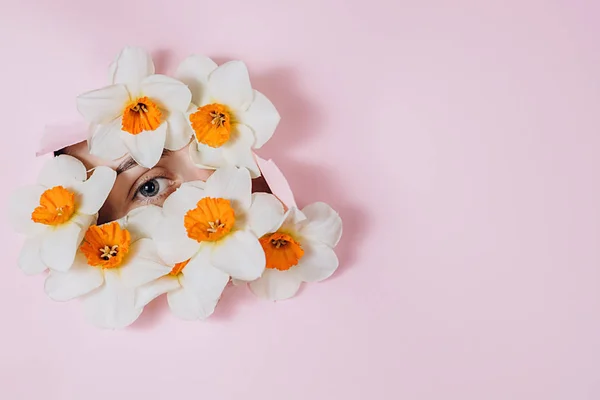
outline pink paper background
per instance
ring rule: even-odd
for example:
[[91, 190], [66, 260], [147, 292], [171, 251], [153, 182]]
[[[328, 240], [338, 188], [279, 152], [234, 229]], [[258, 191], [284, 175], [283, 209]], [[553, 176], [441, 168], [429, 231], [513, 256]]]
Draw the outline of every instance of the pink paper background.
[[[135, 325], [123, 331], [100, 331], [84, 323], [77, 302], [59, 304], [44, 297], [42, 277], [25, 277], [15, 266], [20, 239], [13, 235], [2, 218], [0, 298], [0, 397], [4, 400], [196, 399], [301, 400], [313, 399], [508, 400], [600, 400], [600, 133], [600, 7], [597, 1], [265, 0], [131, 0], [127, 1], [23, 0], [0, 3], [0, 84], [2, 171], [4, 194], [18, 185], [32, 182], [40, 163], [32, 159], [43, 124], [67, 122], [77, 117], [73, 97], [106, 82], [107, 65], [124, 44], [143, 45], [155, 53], [159, 69], [170, 70], [189, 52], [202, 52], [221, 61], [237, 58], [247, 61], [254, 85], [274, 100], [283, 118], [278, 133], [259, 155], [274, 158], [288, 177], [300, 205], [322, 199], [341, 212], [346, 232], [337, 250], [342, 266], [329, 281], [304, 287], [297, 298], [276, 304], [258, 301], [244, 288], [229, 289], [213, 318], [203, 323], [185, 323], [170, 316], [163, 301], [152, 305]], [[1, 195], [0, 208], [6, 210], [6, 195]]]

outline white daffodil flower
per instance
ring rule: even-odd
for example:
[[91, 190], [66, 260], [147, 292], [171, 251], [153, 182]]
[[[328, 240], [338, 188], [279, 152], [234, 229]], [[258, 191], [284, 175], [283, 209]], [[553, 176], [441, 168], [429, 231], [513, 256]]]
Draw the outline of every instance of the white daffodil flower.
[[119, 55], [110, 68], [111, 85], [80, 95], [77, 100], [78, 110], [91, 125], [91, 135], [88, 140], [91, 154], [108, 159], [117, 159], [129, 153], [136, 162], [146, 168], [152, 168], [159, 160], [164, 148], [171, 150], [178, 150], [188, 144], [192, 134], [186, 114], [191, 102], [191, 93], [187, 86], [178, 80], [156, 73], [152, 59], [143, 49], [128, 46]]
[[289, 298], [296, 294], [302, 282], [315, 282], [323, 280], [332, 275], [338, 266], [338, 259], [333, 250], [341, 238], [342, 230], [342, 221], [338, 214], [327, 204], [319, 202], [306, 207], [301, 211], [293, 207], [288, 211], [279, 226], [272, 231], [261, 236], [260, 241], [266, 256], [266, 268], [261, 278], [249, 283], [251, 291], [259, 297], [270, 300], [281, 300]]
[[183, 185], [166, 199], [163, 205], [163, 218], [153, 237], [162, 259], [170, 265], [183, 262], [196, 263], [196, 258], [233, 278], [249, 281], [260, 277], [265, 267], [265, 255], [257, 238], [279, 223], [283, 205], [273, 196], [268, 194], [251, 194], [251, 180], [248, 170], [234, 167], [227, 167], [218, 170], [207, 180], [204, 188], [188, 183]]
[[184, 60], [177, 70], [176, 77], [189, 86], [192, 93], [192, 105], [189, 118], [196, 140], [190, 147], [190, 154], [194, 162], [201, 167], [214, 169], [230, 165], [247, 168], [253, 177], [261, 175], [251, 150], [261, 148], [272, 136], [279, 122], [280, 117], [275, 107], [267, 97], [252, 88], [246, 66], [242, 61], [232, 61], [219, 66], [208, 57], [193, 55]]
[[[166, 293], [169, 307], [176, 316], [188, 320], [204, 319], [212, 314], [229, 280], [229, 275], [211, 266], [210, 262], [199, 256], [192, 259], [169, 265], [161, 261], [163, 265], [163, 274], [157, 279], [150, 282], [136, 289], [136, 307], [141, 309], [157, 297]], [[122, 226], [126, 226], [133, 236], [146, 237], [151, 237], [162, 219], [162, 208], [155, 206], [146, 206], [134, 210], [119, 222]], [[188, 185], [204, 184], [199, 181]]]
[[112, 329], [122, 328], [134, 322], [144, 310], [136, 304], [135, 289], [164, 275], [166, 267], [158, 255], [156, 247], [150, 238], [137, 238], [126, 229], [122, 229], [117, 220], [100, 226], [93, 225], [86, 231], [83, 242], [78, 251], [73, 266], [66, 272], [51, 271], [45, 282], [45, 290], [49, 297], [57, 301], [67, 301], [81, 296], [86, 320], [98, 327]]
[[49, 268], [59, 271], [67, 271], [73, 263], [77, 249], [88, 227], [96, 221], [98, 212], [112, 188], [116, 177], [115, 170], [102, 166], [95, 168], [88, 180], [85, 165], [75, 158], [65, 154], [51, 159], [43, 166], [36, 185], [24, 187], [16, 191], [11, 198], [9, 206], [9, 219], [17, 232], [28, 235], [18, 259], [18, 266], [27, 274], [38, 274]]

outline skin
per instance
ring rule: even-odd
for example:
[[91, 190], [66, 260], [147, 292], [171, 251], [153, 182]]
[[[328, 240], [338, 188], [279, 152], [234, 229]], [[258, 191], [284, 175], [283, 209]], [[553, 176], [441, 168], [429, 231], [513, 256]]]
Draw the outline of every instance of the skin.
[[[127, 155], [117, 160], [106, 160], [89, 154], [87, 142], [82, 142], [63, 149], [62, 153], [70, 155], [82, 161], [88, 171], [98, 166], [107, 166], [117, 171], [117, 176], [114, 186], [99, 213], [98, 223], [104, 223], [121, 218], [135, 208], [151, 204], [161, 206], [167, 197], [172, 193], [184, 182], [199, 180], [205, 181], [214, 171], [194, 166], [189, 157], [188, 146], [176, 151], [165, 151], [161, 159], [154, 168], [150, 169], [139, 166]], [[264, 179], [261, 177], [253, 180], [253, 192], [270, 192]]]

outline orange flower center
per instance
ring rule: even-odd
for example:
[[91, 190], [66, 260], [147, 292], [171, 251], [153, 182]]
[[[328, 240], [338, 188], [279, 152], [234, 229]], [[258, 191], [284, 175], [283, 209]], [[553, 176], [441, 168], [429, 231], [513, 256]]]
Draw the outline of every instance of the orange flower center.
[[235, 213], [231, 205], [229, 200], [221, 198], [213, 198], [207, 197], [200, 200], [195, 208], [187, 212], [184, 218], [184, 225], [186, 229], [188, 237], [199, 242], [206, 241], [216, 241], [222, 238], [231, 231], [235, 221]]
[[40, 198], [40, 205], [34, 209], [30, 218], [35, 222], [54, 226], [62, 224], [69, 220], [75, 211], [75, 194], [61, 186], [57, 186], [43, 192]]
[[156, 129], [160, 126], [162, 113], [156, 104], [146, 97], [140, 97], [128, 104], [123, 111], [122, 124], [122, 130], [131, 134], [136, 135], [144, 131], [152, 131]]
[[188, 263], [189, 263], [190, 259], [187, 260], [182, 262], [180, 262], [175, 264], [175, 265], [169, 273], [169, 275], [175, 276], [179, 275]]
[[226, 106], [219, 104], [211, 104], [198, 108], [195, 113], [191, 114], [189, 118], [198, 142], [202, 143], [214, 148], [220, 147], [230, 139], [232, 122], [233, 124], [231, 113]]
[[122, 264], [124, 256], [128, 253], [131, 239], [129, 231], [122, 229], [116, 221], [99, 226], [95, 225], [89, 227], [84, 237], [84, 241], [80, 248], [87, 259], [88, 265], [99, 267], [105, 269], [118, 267]]
[[304, 254], [304, 251], [299, 243], [286, 233], [276, 232], [271, 234], [267, 234], [260, 238], [260, 243], [265, 253], [266, 261], [266, 268], [276, 269], [282, 271], [290, 269], [293, 266], [297, 265]]

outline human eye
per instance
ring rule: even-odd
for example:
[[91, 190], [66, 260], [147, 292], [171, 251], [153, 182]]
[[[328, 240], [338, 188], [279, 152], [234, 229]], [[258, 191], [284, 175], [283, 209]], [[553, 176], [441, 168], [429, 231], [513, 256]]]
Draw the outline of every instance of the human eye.
[[134, 201], [155, 204], [159, 202], [173, 192], [174, 188], [174, 182], [168, 178], [162, 177], [152, 177], [139, 184], [135, 192]]

